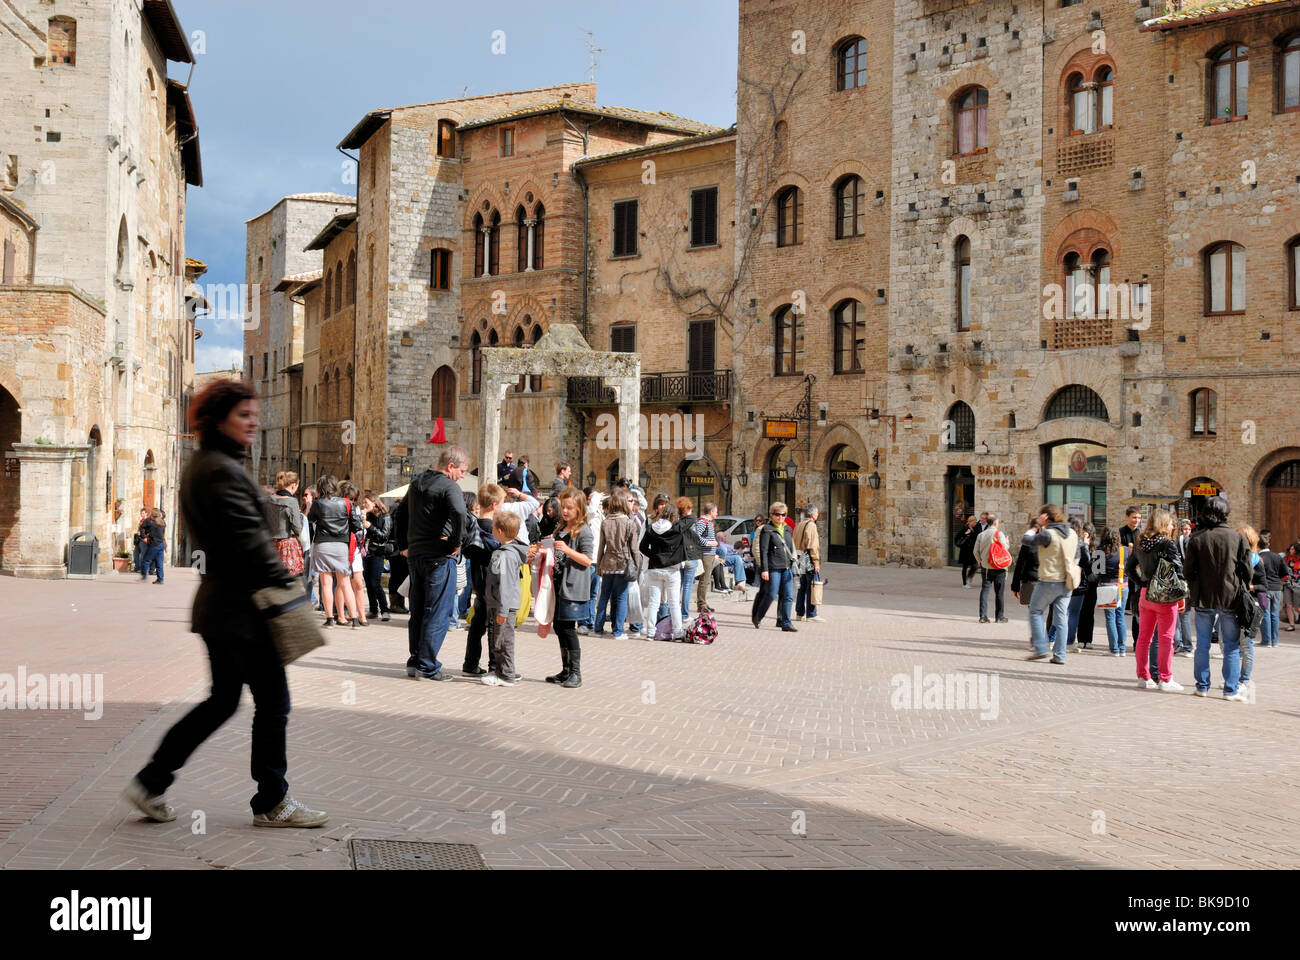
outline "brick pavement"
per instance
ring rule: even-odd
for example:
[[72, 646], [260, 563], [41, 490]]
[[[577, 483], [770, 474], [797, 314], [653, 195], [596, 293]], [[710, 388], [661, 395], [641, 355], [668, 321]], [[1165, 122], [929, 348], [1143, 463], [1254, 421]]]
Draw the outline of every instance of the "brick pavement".
[[[58, 713], [0, 713], [0, 761], [23, 776], [0, 786], [0, 867], [189, 868], [346, 868], [349, 837], [473, 842], [495, 868], [607, 867], [1294, 867], [1300, 865], [1300, 831], [1286, 813], [1300, 779], [1294, 743], [1299, 712], [1290, 693], [1300, 669], [1300, 643], [1257, 652], [1258, 703], [1234, 704], [1191, 697], [1191, 660], [1175, 659], [1175, 675], [1189, 692], [1170, 696], [1136, 689], [1133, 659], [1073, 653], [1064, 668], [1024, 661], [1027, 631], [1021, 607], [1006, 626], [975, 623], [976, 592], [960, 590], [956, 571], [839, 567], [832, 570], [825, 624], [799, 624], [798, 635], [749, 626], [748, 605], [719, 603], [721, 638], [712, 648], [593, 637], [584, 643], [584, 688], [565, 692], [540, 680], [559, 665], [556, 644], [522, 630], [517, 661], [526, 681], [506, 691], [463, 679], [451, 684], [414, 683], [404, 678], [405, 617], [361, 631], [331, 631], [328, 646], [291, 668], [290, 779], [297, 796], [332, 812], [327, 829], [303, 832], [254, 830], [247, 820], [249, 703], [195, 756], [171, 792], [182, 817], [170, 825], [147, 824], [115, 797], [167, 728], [207, 687], [201, 643], [186, 630], [185, 610], [195, 582], [188, 570], [172, 571], [164, 589], [107, 577], [93, 583], [0, 581], [0, 604], [18, 614], [4, 641], [0, 671], [77, 669], [104, 672], [108, 705], [98, 722]], [[891, 677], [921, 673], [997, 675], [997, 717], [972, 709], [894, 709]], [[442, 659], [458, 667], [465, 633], [450, 635]]]

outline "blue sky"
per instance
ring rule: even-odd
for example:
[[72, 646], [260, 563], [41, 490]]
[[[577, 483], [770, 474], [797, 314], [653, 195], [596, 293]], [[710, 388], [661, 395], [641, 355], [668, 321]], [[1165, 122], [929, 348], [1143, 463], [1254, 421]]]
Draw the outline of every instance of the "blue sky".
[[[646, 4], [572, 0], [561, 7], [518, 0], [467, 3], [438, 0], [374, 0], [363, 4], [334, 0], [172, 0], [197, 55], [190, 90], [199, 125], [205, 186], [188, 193], [187, 254], [210, 265], [202, 283], [242, 283], [246, 220], [267, 210], [283, 195], [302, 192], [355, 193], [355, 185], [343, 182], [343, 158], [334, 147], [370, 109], [583, 80], [589, 75], [588, 29], [595, 35], [599, 102], [606, 104], [667, 111], [724, 127], [735, 121], [737, 6], [735, 0], [659, 0]], [[197, 370], [209, 370], [241, 363], [241, 332], [207, 321], [196, 357]], [[505, 30], [506, 54], [492, 54], [493, 32]], [[184, 82], [190, 68], [172, 63], [171, 75]]]

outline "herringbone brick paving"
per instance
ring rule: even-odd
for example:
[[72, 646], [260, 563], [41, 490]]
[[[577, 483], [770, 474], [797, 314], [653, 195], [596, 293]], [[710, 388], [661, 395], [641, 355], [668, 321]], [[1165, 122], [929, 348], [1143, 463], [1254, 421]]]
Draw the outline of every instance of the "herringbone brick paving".
[[[474, 842], [493, 868], [1136, 867], [1296, 867], [1300, 862], [1300, 833], [1287, 812], [1300, 778], [1293, 685], [1300, 666], [1295, 643], [1257, 653], [1258, 703], [1241, 705], [1190, 697], [1191, 660], [1175, 659], [1175, 676], [1190, 689], [1179, 696], [1137, 690], [1132, 659], [1073, 653], [1064, 667], [1025, 662], [1027, 629], [1019, 607], [1008, 625], [978, 625], [975, 592], [959, 590], [954, 572], [836, 567], [824, 624], [800, 623], [798, 634], [752, 630], [747, 605], [718, 603], [721, 638], [712, 648], [585, 637], [583, 689], [566, 692], [540, 680], [559, 665], [556, 643], [521, 630], [517, 664], [527, 680], [505, 691], [462, 679], [450, 684], [412, 683], [404, 677], [405, 617], [359, 631], [333, 630], [329, 645], [291, 668], [290, 779], [296, 796], [331, 811], [331, 823], [320, 831], [256, 831], [248, 821], [248, 704], [194, 757], [171, 792], [182, 817], [170, 825], [146, 824], [115, 797], [170, 724], [206, 690], [206, 660], [186, 621], [194, 580], [188, 570], [171, 571], [165, 588], [139, 587], [123, 578], [37, 584], [0, 579], [0, 603], [18, 612], [0, 670], [103, 672], [108, 703], [102, 720], [52, 712], [0, 713], [0, 760], [25, 776], [0, 788], [0, 868], [346, 868], [349, 837]], [[986, 673], [999, 681], [996, 717], [982, 718], [980, 709], [894, 709], [891, 677]], [[454, 631], [443, 648], [444, 662], [459, 668], [465, 633]], [[75, 602], [76, 616], [54, 615]]]

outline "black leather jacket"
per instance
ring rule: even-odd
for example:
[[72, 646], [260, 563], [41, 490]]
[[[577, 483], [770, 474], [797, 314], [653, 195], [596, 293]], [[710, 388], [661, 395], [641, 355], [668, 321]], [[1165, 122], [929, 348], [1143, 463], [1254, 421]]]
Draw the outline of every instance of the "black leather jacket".
[[348, 544], [350, 539], [349, 534], [357, 532], [360, 525], [356, 521], [355, 516], [349, 514], [345, 499], [335, 496], [315, 499], [309, 514], [313, 544], [331, 542]]
[[197, 559], [202, 579], [194, 600], [192, 630], [208, 637], [219, 637], [226, 643], [232, 637], [267, 637], [264, 622], [251, 602], [251, 594], [267, 585], [290, 584], [296, 579], [289, 574], [270, 535], [261, 506], [262, 493], [242, 465], [243, 448], [221, 434], [216, 440], [207, 440], [186, 466], [180, 489], [181, 509], [190, 538], [201, 552]]

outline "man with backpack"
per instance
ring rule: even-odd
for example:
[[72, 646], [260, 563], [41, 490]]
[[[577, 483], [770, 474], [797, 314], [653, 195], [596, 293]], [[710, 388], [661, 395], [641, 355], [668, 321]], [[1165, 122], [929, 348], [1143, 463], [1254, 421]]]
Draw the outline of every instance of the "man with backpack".
[[1012, 560], [1009, 550], [1009, 539], [1000, 531], [996, 514], [988, 513], [986, 529], [976, 537], [974, 549], [975, 557], [981, 569], [982, 579], [979, 601], [979, 623], [990, 623], [987, 614], [987, 597], [991, 586], [994, 592], [996, 623], [1010, 622], [1005, 616], [1004, 595], [1007, 569], [1011, 566]]

